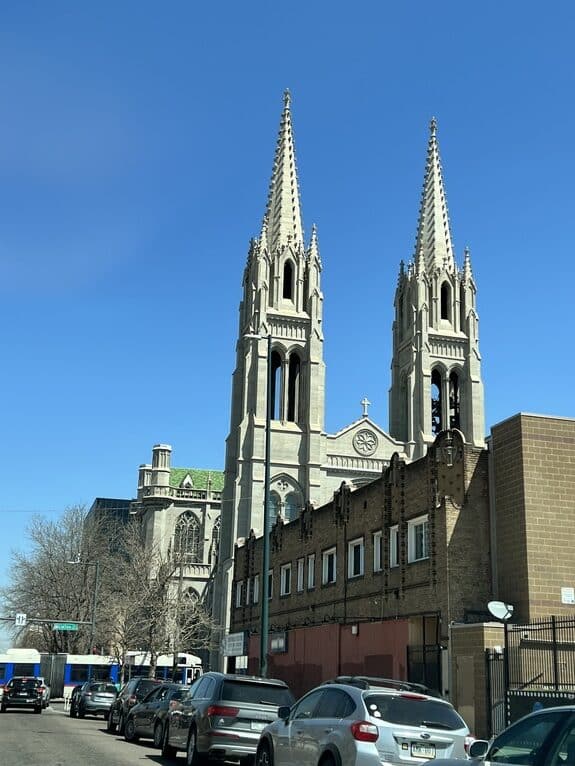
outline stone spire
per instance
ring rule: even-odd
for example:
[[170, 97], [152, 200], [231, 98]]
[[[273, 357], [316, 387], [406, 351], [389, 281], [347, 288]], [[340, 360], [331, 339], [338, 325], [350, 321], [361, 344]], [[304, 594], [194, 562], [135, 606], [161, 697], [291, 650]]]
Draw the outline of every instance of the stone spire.
[[431, 271], [434, 267], [444, 267], [451, 272], [454, 268], [454, 261], [446, 199], [438, 144], [436, 135], [437, 125], [435, 118], [431, 119], [425, 174], [420, 207], [414, 259], [418, 258], [422, 252], [427, 269]]
[[293, 132], [290, 105], [291, 97], [288, 89], [284, 94], [284, 108], [282, 113], [266, 210], [268, 242], [271, 252], [275, 251], [278, 246], [290, 244], [297, 246], [303, 246], [303, 234]]

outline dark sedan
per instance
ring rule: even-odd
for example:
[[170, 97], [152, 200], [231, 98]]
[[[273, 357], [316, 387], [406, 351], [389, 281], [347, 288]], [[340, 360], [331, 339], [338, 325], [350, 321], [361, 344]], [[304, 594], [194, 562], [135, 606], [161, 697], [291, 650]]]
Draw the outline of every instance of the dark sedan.
[[[468, 753], [474, 764], [513, 764], [517, 766], [573, 766], [575, 762], [575, 705], [563, 706], [538, 710], [519, 720], [500, 734], [490, 743], [484, 740], [477, 740], [471, 744]], [[462, 761], [453, 759], [438, 759], [433, 761], [434, 766], [461, 766]]]
[[189, 687], [173, 683], [165, 683], [151, 691], [141, 702], [137, 704], [129, 711], [124, 728], [124, 736], [127, 741], [134, 741], [140, 738], [146, 738], [153, 739], [154, 747], [160, 748], [162, 744], [165, 719], [174, 702], [182, 700], [189, 694]]
[[45, 688], [41, 681], [38, 677], [14, 677], [4, 686], [4, 691], [0, 705], [0, 711], [3, 713], [9, 708], [17, 707], [33, 709], [34, 713], [41, 714], [44, 706], [43, 699]]

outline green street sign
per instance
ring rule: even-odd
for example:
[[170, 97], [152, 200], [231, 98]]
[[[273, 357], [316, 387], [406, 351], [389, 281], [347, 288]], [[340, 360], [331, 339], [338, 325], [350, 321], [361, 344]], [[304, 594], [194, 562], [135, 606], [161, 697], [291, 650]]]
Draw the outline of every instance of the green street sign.
[[78, 623], [69, 622], [67, 623], [53, 623], [53, 631], [78, 631]]

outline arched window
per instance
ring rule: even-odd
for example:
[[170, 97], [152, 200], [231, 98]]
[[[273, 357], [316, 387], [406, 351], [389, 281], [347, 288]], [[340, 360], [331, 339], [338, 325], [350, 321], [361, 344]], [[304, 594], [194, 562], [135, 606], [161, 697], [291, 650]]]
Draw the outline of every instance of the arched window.
[[283, 299], [293, 300], [293, 266], [291, 260], [286, 260], [283, 271]]
[[440, 372], [436, 369], [434, 369], [431, 378], [431, 429], [433, 434], [436, 435], [440, 433], [443, 429], [442, 416], [442, 382]]
[[220, 529], [221, 531], [221, 517], [218, 517], [214, 523], [212, 530], [212, 534], [210, 550], [210, 562], [213, 567], [218, 563], [219, 555]]
[[460, 294], [460, 325], [459, 330], [466, 333], [466, 309], [465, 292], [462, 287]]
[[299, 357], [296, 353], [292, 353], [289, 360], [288, 379], [288, 392], [287, 415], [287, 420], [291, 422], [299, 422], [300, 378], [300, 372], [301, 366]]
[[287, 521], [291, 521], [297, 518], [299, 514], [300, 509], [299, 504], [299, 500], [298, 496], [294, 492], [287, 495], [285, 502], [285, 517]]
[[173, 551], [175, 556], [178, 561], [185, 564], [194, 563], [201, 563], [203, 557], [201, 527], [200, 523], [194, 513], [187, 511], [180, 515], [175, 527]]
[[275, 420], [281, 419], [282, 415], [281, 409], [282, 387], [281, 383], [282, 371], [282, 361], [278, 351], [273, 351], [271, 358], [271, 418]]
[[400, 385], [400, 430], [402, 440], [408, 440], [409, 397], [409, 394], [407, 376], [402, 374]]
[[399, 297], [398, 310], [398, 324], [400, 338], [403, 334], [404, 322], [404, 301], [403, 295]]
[[451, 316], [451, 292], [449, 284], [447, 282], [443, 282], [441, 286], [441, 313], [440, 315], [442, 320], [450, 320]]
[[269, 521], [272, 526], [277, 516], [281, 511], [281, 500], [279, 496], [276, 492], [271, 492], [269, 501], [270, 505]]
[[452, 372], [449, 377], [449, 426], [451, 429], [455, 428], [460, 429], [460, 402], [459, 379], [456, 372]]

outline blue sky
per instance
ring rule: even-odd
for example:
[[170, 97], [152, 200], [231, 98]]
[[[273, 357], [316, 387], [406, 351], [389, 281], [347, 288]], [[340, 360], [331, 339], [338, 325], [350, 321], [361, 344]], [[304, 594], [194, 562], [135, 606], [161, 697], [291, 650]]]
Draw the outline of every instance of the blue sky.
[[369, 415], [386, 429], [393, 297], [400, 260], [412, 257], [430, 117], [436, 116], [453, 237], [459, 263], [468, 244], [477, 283], [487, 427], [519, 411], [575, 416], [573, 389], [573, 266], [575, 9], [572, 3], [487, 2], [289, 2], [210, 2], [125, 0], [94, 3], [28, 1], [3, 5], [0, 27], [0, 296], [2, 364], [0, 516], [4, 551], [25, 545], [24, 529], [34, 511], [54, 515], [70, 504], [91, 502], [95, 496], [130, 497], [135, 493], [138, 464], [149, 461], [154, 442], [173, 444], [173, 464], [222, 469], [242, 274], [250, 237], [258, 234], [265, 206], [284, 89], [290, 87], [305, 230], [317, 223], [322, 260], [327, 374], [326, 429], [333, 433], [360, 415], [363, 395], [373, 402]]

